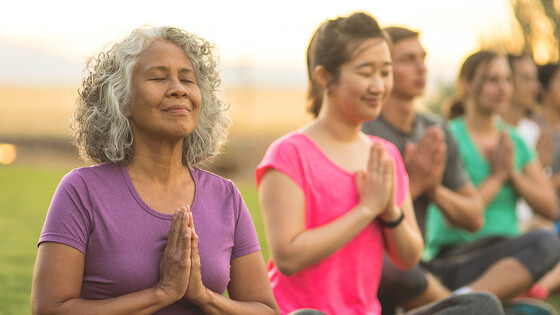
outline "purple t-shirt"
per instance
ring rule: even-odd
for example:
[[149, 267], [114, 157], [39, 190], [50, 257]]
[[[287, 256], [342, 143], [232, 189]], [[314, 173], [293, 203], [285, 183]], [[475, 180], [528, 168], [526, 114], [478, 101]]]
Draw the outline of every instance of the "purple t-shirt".
[[[85, 262], [81, 294], [82, 298], [95, 300], [115, 297], [153, 287], [158, 281], [158, 267], [167, 241], [172, 215], [159, 212], [149, 207], [139, 196], [130, 178], [126, 167], [112, 164], [101, 164], [95, 166], [75, 169], [63, 178], [53, 197], [38, 244], [48, 241], [62, 243], [77, 249], [85, 255]], [[236, 258], [260, 250], [255, 228], [246, 206], [237, 188], [231, 181], [197, 168], [190, 168], [195, 184], [195, 195], [191, 208], [197, 233], [199, 237], [199, 253], [201, 261], [202, 281], [207, 288], [220, 294], [224, 293], [230, 280], [230, 261]], [[203, 314], [198, 308], [184, 299], [158, 311], [162, 314]]]

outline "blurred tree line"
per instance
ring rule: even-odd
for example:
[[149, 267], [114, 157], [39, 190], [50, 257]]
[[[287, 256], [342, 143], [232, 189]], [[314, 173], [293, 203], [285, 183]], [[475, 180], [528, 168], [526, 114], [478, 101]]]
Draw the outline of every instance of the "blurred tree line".
[[[560, 0], [509, 0], [512, 11], [511, 27], [507, 32], [502, 29], [490, 30], [480, 36], [480, 49], [490, 49], [505, 53], [509, 53], [529, 56], [538, 64], [545, 64], [551, 62], [559, 62], [560, 52]], [[455, 83], [445, 82], [440, 82], [436, 93], [424, 101], [424, 105], [427, 110], [436, 114], [442, 115], [442, 104], [450, 100], [455, 91]]]
[[513, 16], [511, 28], [509, 36], [503, 34], [497, 34], [495, 30], [481, 37], [481, 48], [497, 49], [503, 52], [525, 55], [533, 58], [537, 64], [542, 64], [550, 62], [558, 62], [560, 55], [560, 13], [559, 15], [560, 4], [560, 0], [509, 0]]

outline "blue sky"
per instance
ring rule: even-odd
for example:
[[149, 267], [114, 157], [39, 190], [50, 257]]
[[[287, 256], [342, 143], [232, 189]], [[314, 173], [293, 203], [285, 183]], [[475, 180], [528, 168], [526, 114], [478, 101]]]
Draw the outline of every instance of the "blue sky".
[[0, 84], [70, 84], [79, 79], [84, 60], [110, 42], [122, 37], [135, 27], [146, 24], [178, 26], [204, 37], [218, 45], [224, 71], [224, 82], [233, 84], [240, 81], [297, 84], [305, 84], [305, 50], [311, 34], [323, 20], [359, 10], [367, 11], [376, 17], [382, 26], [401, 25], [419, 30], [427, 50], [431, 79], [452, 80], [461, 61], [476, 48], [481, 34], [510, 32], [511, 26], [509, 0], [482, 0], [460, 1], [431, 0], [417, 1], [413, 0], [371, 1], [356, 0], [336, 1], [258, 1], [254, 0], [222, 1], [159, 1], [155, 2], [106, 0], [90, 1], [62, 0], [38, 1], [11, 1], [0, 12], [0, 70]]

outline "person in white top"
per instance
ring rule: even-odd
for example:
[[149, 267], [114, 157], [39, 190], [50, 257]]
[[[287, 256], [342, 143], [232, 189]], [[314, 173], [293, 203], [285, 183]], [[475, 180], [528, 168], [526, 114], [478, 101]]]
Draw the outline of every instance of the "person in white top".
[[[549, 80], [542, 80], [543, 75], [532, 59], [528, 57], [509, 54], [507, 57], [512, 73], [513, 93], [510, 105], [505, 112], [500, 115], [503, 120], [515, 127], [518, 133], [528, 145], [535, 150], [543, 167], [543, 172], [550, 178], [555, 152], [560, 148], [556, 148], [555, 142], [551, 134], [542, 123], [542, 109], [537, 107], [539, 99], [543, 103], [550, 103]], [[537, 228], [550, 228], [555, 229], [554, 223], [535, 214], [529, 205], [522, 198], [517, 201], [517, 214], [522, 232]], [[557, 266], [532, 287], [526, 294], [531, 297], [542, 299], [546, 298], [550, 292], [557, 291], [560, 287], [560, 265]], [[539, 109], [541, 110], [541, 115], [534, 114]], [[553, 177], [550, 184], [554, 184]]]
[[[545, 132], [541, 132], [541, 128], [538, 123], [531, 118], [531, 113], [535, 110], [540, 89], [537, 67], [534, 62], [530, 57], [510, 54], [507, 57], [512, 73], [513, 92], [510, 105], [501, 115], [502, 119], [514, 127], [528, 146], [536, 150], [539, 159], [544, 168], [550, 165], [553, 151], [554, 144], [549, 134]], [[517, 204], [517, 213], [522, 231], [526, 231], [538, 226], [542, 226], [543, 222], [536, 216], [528, 204], [521, 198]]]

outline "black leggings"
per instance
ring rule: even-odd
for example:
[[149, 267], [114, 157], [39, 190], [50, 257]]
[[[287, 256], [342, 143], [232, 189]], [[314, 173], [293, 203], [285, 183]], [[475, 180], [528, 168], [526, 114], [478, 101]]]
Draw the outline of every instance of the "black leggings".
[[530, 273], [535, 282], [556, 265], [560, 259], [560, 241], [556, 235], [546, 230], [535, 230], [516, 238], [492, 237], [483, 238], [474, 242], [451, 246], [442, 249], [436, 258], [429, 262], [422, 262], [423, 266], [439, 278], [445, 286], [452, 290], [465, 286], [478, 278], [493, 264], [506, 257], [514, 258], [522, 264]]
[[[501, 304], [496, 297], [489, 293], [477, 292], [468, 294], [452, 295], [444, 299], [410, 311], [405, 313], [405, 315], [500, 315], [504, 314]], [[287, 315], [337, 315], [335, 314], [328, 314], [312, 309], [302, 309], [290, 313]]]
[[437, 301], [428, 305], [406, 312], [405, 315], [502, 315], [504, 312], [500, 301], [493, 294], [482, 292], [475, 292], [467, 294], [452, 295], [442, 300]]
[[428, 286], [428, 282], [426, 276], [426, 272], [419, 264], [408, 270], [401, 269], [392, 263], [388, 257], [384, 254], [382, 275], [381, 277], [378, 290], [378, 299], [382, 307], [382, 315], [390, 315], [395, 314], [395, 308], [415, 299], [421, 295], [425, 291]]

